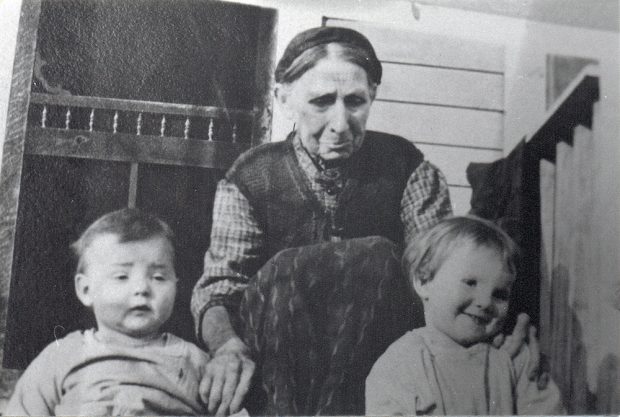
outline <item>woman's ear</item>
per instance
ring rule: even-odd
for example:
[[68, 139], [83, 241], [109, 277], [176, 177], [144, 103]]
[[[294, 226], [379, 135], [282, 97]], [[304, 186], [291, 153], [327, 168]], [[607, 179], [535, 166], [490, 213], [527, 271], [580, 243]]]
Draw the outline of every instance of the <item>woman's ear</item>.
[[375, 102], [374, 101], [376, 97], [378, 85], [375, 83], [371, 83], [369, 87], [369, 91], [371, 102]]
[[87, 307], [92, 307], [93, 303], [92, 297], [90, 289], [90, 280], [88, 276], [81, 273], [75, 274], [75, 279], [74, 281], [76, 294], [79, 300]]
[[274, 95], [284, 114], [286, 118], [292, 121], [295, 121], [295, 114], [296, 114], [292, 105], [291, 94], [291, 86], [278, 83], [280, 84], [276, 84], [274, 91]]

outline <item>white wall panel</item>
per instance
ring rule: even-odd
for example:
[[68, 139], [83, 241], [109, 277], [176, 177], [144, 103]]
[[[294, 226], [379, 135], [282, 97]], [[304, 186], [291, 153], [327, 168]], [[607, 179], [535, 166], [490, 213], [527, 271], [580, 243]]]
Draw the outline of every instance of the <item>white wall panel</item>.
[[503, 142], [503, 114], [496, 112], [485, 112], [467, 109], [412, 104], [375, 101], [367, 125], [368, 129], [386, 132], [402, 136], [410, 140], [424, 142], [491, 148], [501, 150]]

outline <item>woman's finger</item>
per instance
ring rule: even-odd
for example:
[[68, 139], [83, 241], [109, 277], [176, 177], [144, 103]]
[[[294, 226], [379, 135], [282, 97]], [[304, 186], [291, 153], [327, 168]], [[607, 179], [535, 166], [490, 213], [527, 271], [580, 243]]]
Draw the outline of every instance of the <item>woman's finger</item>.
[[233, 413], [237, 412], [241, 407], [241, 405], [245, 396], [249, 390], [251, 379], [255, 369], [255, 363], [247, 358], [242, 361], [242, 370], [236, 390], [233, 398], [230, 405], [230, 412]]
[[517, 318], [517, 321], [514, 328], [512, 333], [506, 340], [506, 342], [503, 347], [509, 354], [513, 358], [518, 354], [526, 340], [527, 339], [530, 319], [528, 315], [524, 313], [520, 313]]
[[211, 375], [207, 374], [206, 373], [202, 380], [199, 387], [199, 394], [201, 399], [205, 405], [209, 405], [209, 399], [212, 381], [213, 381]]
[[224, 416], [228, 414], [229, 408], [239, 381], [239, 372], [241, 365], [240, 359], [235, 355], [228, 355], [229, 357], [224, 376], [225, 376], [224, 382], [222, 390], [221, 402], [216, 413], [216, 416]]
[[528, 376], [529, 380], [533, 381], [537, 379], [541, 372], [541, 357], [540, 346], [537, 338], [535, 326], [531, 325], [529, 328], [529, 332], [528, 339], [529, 337], [528, 345], [530, 353], [529, 367], [528, 372]]
[[220, 404], [222, 396], [222, 390], [224, 383], [225, 372], [221, 362], [221, 358], [215, 358], [210, 362], [211, 368], [211, 373], [213, 381], [211, 386], [208, 404], [208, 410], [210, 414], [214, 414], [218, 408]]
[[505, 335], [502, 333], [500, 333], [494, 337], [492, 343], [492, 344], [494, 347], [499, 349], [503, 344], [505, 340]]

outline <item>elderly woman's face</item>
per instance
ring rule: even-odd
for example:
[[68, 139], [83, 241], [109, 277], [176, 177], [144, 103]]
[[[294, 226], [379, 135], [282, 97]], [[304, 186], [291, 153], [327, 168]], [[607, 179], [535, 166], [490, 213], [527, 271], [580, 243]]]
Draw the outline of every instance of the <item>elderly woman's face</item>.
[[370, 87], [365, 70], [357, 65], [338, 58], [328, 56], [320, 61], [293, 83], [280, 89], [278, 93], [278, 99], [284, 106], [286, 113], [296, 124], [296, 128], [303, 144], [310, 153], [319, 156], [325, 160], [332, 160], [348, 158], [361, 147], [364, 137], [366, 123], [375, 92], [375, 87]]

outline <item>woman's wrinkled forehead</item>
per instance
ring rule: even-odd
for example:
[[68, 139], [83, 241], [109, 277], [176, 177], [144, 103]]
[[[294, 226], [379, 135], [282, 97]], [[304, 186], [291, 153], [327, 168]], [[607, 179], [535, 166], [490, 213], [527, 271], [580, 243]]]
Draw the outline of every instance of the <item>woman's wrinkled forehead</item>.
[[[340, 51], [347, 51], [351, 56], [349, 60], [361, 66], [367, 73], [370, 82], [378, 85], [381, 81], [382, 71], [381, 64], [376, 56], [374, 49], [366, 37], [360, 33], [351, 29], [336, 27], [320, 27], [307, 30], [296, 35], [288, 45], [276, 68], [275, 75], [276, 82], [281, 83], [291, 82], [327, 55], [336, 47], [340, 47]], [[306, 61], [300, 64], [300, 60]]]

